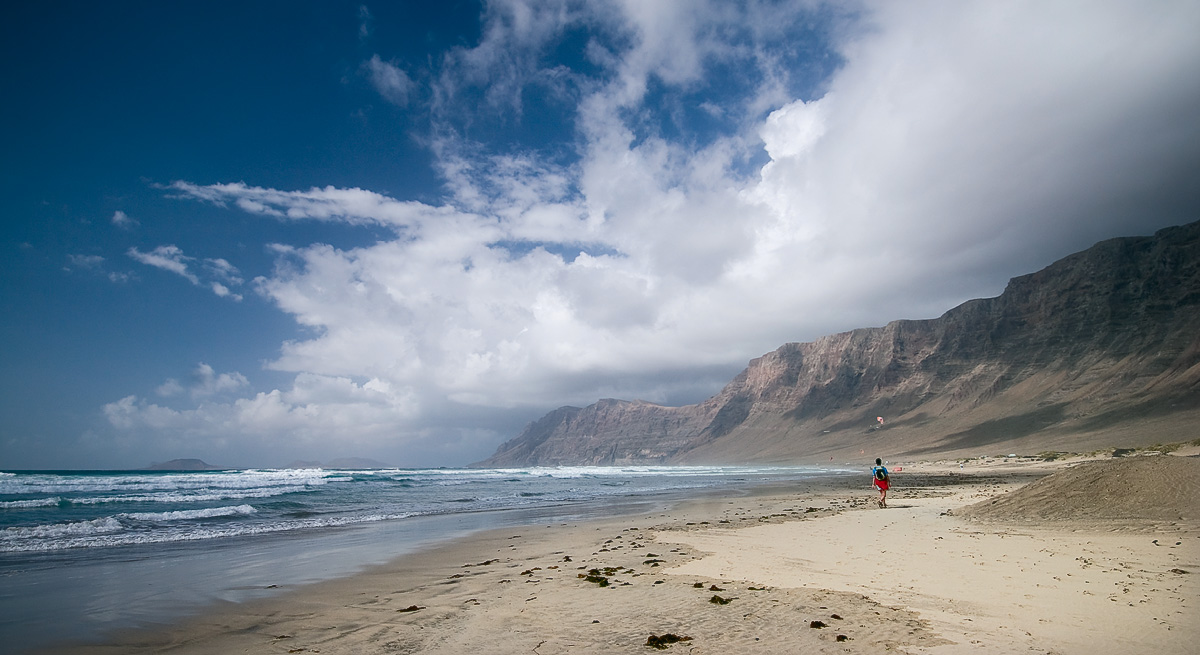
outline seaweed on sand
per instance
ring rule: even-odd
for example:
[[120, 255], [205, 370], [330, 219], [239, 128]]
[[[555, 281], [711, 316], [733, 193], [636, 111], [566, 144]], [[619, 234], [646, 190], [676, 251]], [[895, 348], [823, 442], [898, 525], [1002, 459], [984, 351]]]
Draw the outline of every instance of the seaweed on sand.
[[650, 635], [645, 645], [651, 647], [662, 650], [667, 648], [670, 645], [678, 642], [689, 641], [693, 638], [690, 637], [677, 635], [673, 633], [667, 633], [662, 635]]

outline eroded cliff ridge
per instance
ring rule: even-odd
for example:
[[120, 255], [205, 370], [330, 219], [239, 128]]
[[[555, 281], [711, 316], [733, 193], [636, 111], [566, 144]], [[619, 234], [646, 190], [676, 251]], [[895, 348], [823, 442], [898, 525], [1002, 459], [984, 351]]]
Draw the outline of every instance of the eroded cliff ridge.
[[965, 456], [1013, 452], [1070, 451], [1182, 441], [1200, 437], [1200, 222], [1162, 230], [1151, 237], [1112, 238], [1033, 273], [1012, 279], [1000, 297], [968, 301], [933, 320], [904, 320], [827, 336], [808, 343], [790, 343], [753, 361], [718, 394], [697, 405], [667, 407], [639, 401], [603, 400], [586, 408], [562, 407], [534, 422], [479, 466], [499, 466], [785, 462], [825, 462], [881, 456]]

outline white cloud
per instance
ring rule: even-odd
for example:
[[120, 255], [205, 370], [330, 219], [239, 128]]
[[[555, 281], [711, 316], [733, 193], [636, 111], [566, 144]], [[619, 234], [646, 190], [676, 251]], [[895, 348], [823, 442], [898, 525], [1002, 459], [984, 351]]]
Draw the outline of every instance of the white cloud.
[[227, 284], [238, 286], [244, 283], [237, 268], [224, 259], [219, 258], [205, 260], [205, 266], [211, 275], [221, 281], [210, 281], [210, 287], [218, 297], [227, 297], [237, 302], [244, 300], [242, 295], [232, 292]]
[[[158, 246], [149, 253], [142, 252], [132, 246], [127, 252], [128, 256], [141, 263], [177, 274], [195, 285], [201, 285], [201, 278], [190, 268], [194, 262], [199, 261], [194, 257], [185, 255], [181, 249], [174, 245]], [[204, 259], [201, 266], [207, 277], [218, 278], [204, 283], [219, 297], [225, 297], [240, 303], [244, 296], [231, 291], [230, 286], [238, 286], [244, 283], [237, 268], [224, 259]], [[128, 281], [128, 275], [122, 275], [121, 281]]]
[[105, 258], [97, 255], [88, 255], [68, 254], [68, 260], [71, 266], [82, 269], [94, 270], [102, 267]]
[[205, 259], [205, 265], [212, 275], [219, 278], [236, 285], [241, 285], [244, 281], [240, 276], [240, 271], [233, 265], [226, 260], [221, 258], [214, 259]]
[[541, 65], [544, 56], [562, 37], [564, 29], [593, 20], [609, 10], [607, 3], [597, 2], [592, 5], [570, 0], [554, 0], [535, 2], [520, 0], [498, 0], [486, 3], [480, 42], [472, 48], [458, 47], [446, 53], [441, 63], [443, 68], [432, 89], [435, 112], [457, 113], [469, 90], [479, 88], [483, 89], [483, 101], [487, 108], [514, 112], [519, 115], [523, 109], [523, 92], [531, 84], [550, 96], [564, 91], [561, 66], [547, 68]]
[[107, 277], [111, 282], [119, 284], [125, 283], [133, 279], [133, 275], [129, 273], [112, 271], [107, 270], [105, 257], [98, 255], [67, 254], [68, 265], [63, 268], [66, 272], [85, 271], [92, 274]]
[[249, 382], [242, 374], [237, 372], [216, 374], [213, 368], [208, 364], [200, 363], [192, 374], [193, 383], [190, 392], [193, 397], [200, 397], [232, 392], [248, 386]]
[[171, 397], [180, 395], [185, 391], [184, 387], [176, 379], [171, 378], [155, 389], [158, 396], [167, 397]]
[[132, 246], [127, 252], [128, 256], [143, 264], [171, 272], [183, 277], [193, 284], [199, 284], [199, 278], [188, 271], [188, 262], [195, 260], [183, 254], [183, 251], [174, 245], [165, 245], [156, 248], [148, 253], [144, 253]]
[[237, 302], [243, 301], [243, 296], [232, 292], [230, 290], [227, 286], [218, 282], [211, 282], [211, 289], [216, 296], [221, 297], [227, 297]]
[[[345, 378], [304, 374], [297, 376], [290, 390], [263, 392], [244, 397], [219, 399], [214, 397], [243, 390], [248, 384], [239, 373], [218, 374], [202, 363], [194, 373], [189, 397], [201, 400], [194, 408], [177, 409], [131, 395], [103, 406], [103, 415], [112, 427], [129, 434], [140, 434], [152, 439], [157, 435], [209, 452], [231, 449], [245, 453], [247, 449], [264, 448], [278, 459], [281, 452], [314, 451], [324, 457], [345, 456], [354, 445], [376, 443], [399, 434], [397, 427], [412, 417], [411, 399], [379, 380], [369, 380], [360, 384]], [[157, 392], [165, 398], [179, 396], [185, 389], [175, 380], [168, 380]], [[418, 440], [425, 438], [415, 431], [409, 435]]]
[[245, 376], [238, 372], [225, 373], [217, 374], [211, 366], [202, 362], [189, 374], [187, 387], [175, 378], [167, 379], [163, 384], [156, 388], [157, 395], [164, 397], [174, 397], [187, 393], [192, 398], [206, 398], [211, 396], [234, 393], [248, 386], [249, 382]]
[[119, 400], [105, 405], [102, 410], [107, 420], [115, 427], [126, 430], [132, 428], [135, 422], [133, 416], [136, 411], [137, 395], [130, 395]]
[[797, 157], [810, 150], [825, 133], [826, 122], [822, 112], [823, 101], [812, 101], [808, 103], [797, 100], [771, 113], [767, 118], [760, 132], [766, 152], [772, 160]]
[[116, 210], [111, 219], [112, 224], [119, 228], [126, 230], [130, 230], [139, 225], [139, 222], [131, 218], [124, 211]]
[[[585, 4], [492, 3], [479, 46], [448, 53], [434, 110], [450, 115], [459, 90], [485, 84], [494, 106], [520, 112], [519, 90], [543, 83], [541, 58], [567, 26], [600, 26], [621, 37], [588, 46], [589, 58], [602, 72], [578, 84], [576, 161], [564, 164], [533, 151], [496, 153], [445, 131], [432, 140], [448, 198], [441, 206], [401, 200], [364, 189], [327, 187], [291, 192], [248, 185], [175, 183], [170, 188], [185, 197], [284, 219], [389, 227], [397, 237], [361, 248], [277, 245], [281, 266], [256, 282], [258, 291], [312, 332], [286, 344], [269, 368], [294, 374], [293, 386], [186, 413], [127, 398], [105, 408], [115, 427], [174, 420], [250, 434], [316, 434], [325, 429], [367, 440], [390, 440], [441, 423], [447, 407], [530, 407], [591, 402], [604, 394], [662, 400], [706, 393], [749, 359], [786, 342], [894, 319], [931, 317], [968, 298], [999, 293], [1005, 281], [1100, 239], [1194, 219], [1195, 197], [1181, 190], [1199, 161], [1199, 42], [1188, 29], [1200, 20], [1200, 5], [1177, 3], [1150, 11], [1133, 3], [871, 3], [838, 30], [842, 64], [816, 99], [785, 96], [789, 21], [801, 20], [811, 2], [746, 13], [738, 38], [726, 37], [726, 3], [618, 3], [619, 14], [588, 15]], [[732, 120], [735, 127], [710, 139], [673, 139], [646, 125], [651, 89], [703, 91], [713, 61], [743, 63], [757, 83], [745, 96], [707, 104], [700, 111]], [[133, 257], [186, 276], [189, 259], [162, 249]]]
[[343, 189], [330, 186], [302, 191], [285, 191], [249, 186], [244, 183], [218, 184], [204, 186], [178, 180], [168, 187], [185, 197], [224, 206], [231, 201], [244, 211], [263, 214], [289, 220], [313, 220], [346, 223], [353, 225], [381, 225], [398, 230], [418, 225], [425, 219], [434, 219], [455, 210], [447, 207], [436, 208], [417, 202], [396, 200], [378, 193], [356, 188]]
[[370, 60], [366, 61], [363, 65], [371, 83], [378, 93], [391, 103], [402, 107], [408, 104], [410, 96], [414, 89], [414, 83], [406, 72], [394, 63], [382, 61], [378, 55], [374, 55]]
[[368, 7], [364, 5], [360, 5], [359, 10], [359, 35], [360, 39], [365, 39], [371, 35], [372, 29], [373, 16]]

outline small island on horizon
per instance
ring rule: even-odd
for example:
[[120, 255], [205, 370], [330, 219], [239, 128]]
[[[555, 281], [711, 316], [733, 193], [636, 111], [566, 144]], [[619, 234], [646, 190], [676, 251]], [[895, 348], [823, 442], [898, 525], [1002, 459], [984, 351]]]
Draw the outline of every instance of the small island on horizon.
[[[295, 461], [287, 465], [277, 468], [294, 469], [330, 469], [353, 470], [378, 469], [392, 468], [391, 465], [370, 458], [348, 457], [334, 459], [324, 463], [317, 461]], [[180, 458], [162, 462], [156, 462], [140, 470], [155, 471], [212, 471], [235, 470], [260, 467], [232, 467], [214, 466], [198, 458]]]

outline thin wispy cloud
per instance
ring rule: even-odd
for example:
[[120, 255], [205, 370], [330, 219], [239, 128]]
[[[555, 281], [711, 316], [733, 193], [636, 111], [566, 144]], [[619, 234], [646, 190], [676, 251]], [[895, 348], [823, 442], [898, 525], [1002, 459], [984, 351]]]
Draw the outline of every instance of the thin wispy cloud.
[[135, 247], [129, 249], [127, 253], [129, 257], [143, 264], [179, 275], [196, 286], [200, 284], [199, 278], [188, 270], [189, 263], [195, 259], [184, 255], [182, 250], [173, 245], [160, 246], [149, 252], [142, 252]]
[[359, 24], [359, 39], [365, 39], [371, 36], [373, 17], [369, 9], [366, 5], [361, 5], [358, 10]]
[[68, 259], [71, 266], [82, 269], [88, 269], [93, 270], [102, 267], [105, 260], [104, 256], [94, 255], [89, 255], [69, 254]]
[[[179, 275], [194, 285], [208, 287], [219, 297], [227, 297], [235, 301], [242, 301], [244, 296], [232, 292], [228, 285], [241, 285], [243, 281], [237, 269], [224, 259], [211, 259], [201, 260], [187, 255], [175, 245], [159, 246], [149, 252], [143, 252], [132, 246], [126, 253], [129, 257], [143, 264]], [[206, 272], [204, 281], [195, 271], [196, 267]]]
[[208, 202], [224, 207], [231, 203], [243, 211], [289, 220], [312, 220], [345, 223], [353, 225], [379, 225], [398, 229], [418, 224], [421, 216], [427, 213], [438, 215], [453, 211], [448, 208], [432, 208], [419, 202], [399, 201], [379, 193], [357, 188], [337, 188], [330, 186], [302, 191], [289, 191], [250, 186], [243, 183], [201, 185], [177, 180], [169, 186], [179, 196]]
[[364, 68], [373, 87], [387, 100], [393, 104], [403, 107], [408, 104], [410, 95], [414, 89], [414, 83], [405, 71], [393, 62], [384, 62], [378, 55], [374, 55], [371, 59], [364, 63]]

